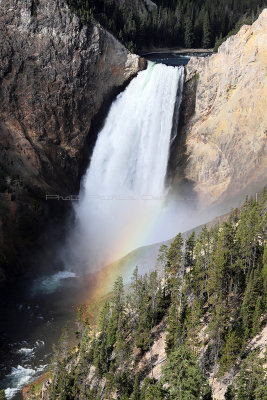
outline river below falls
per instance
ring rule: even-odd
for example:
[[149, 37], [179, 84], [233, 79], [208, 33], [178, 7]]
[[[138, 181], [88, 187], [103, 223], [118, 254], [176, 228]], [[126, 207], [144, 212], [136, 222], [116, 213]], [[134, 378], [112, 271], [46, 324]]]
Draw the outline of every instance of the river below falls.
[[72, 272], [60, 271], [51, 275], [41, 276], [33, 281], [22, 281], [1, 295], [0, 314], [0, 389], [5, 388], [7, 399], [21, 399], [21, 389], [40, 376], [47, 370], [52, 353], [52, 346], [57, 343], [63, 329], [68, 321], [73, 329], [73, 341], [75, 328], [76, 306], [87, 301], [90, 290], [90, 279], [79, 278]]

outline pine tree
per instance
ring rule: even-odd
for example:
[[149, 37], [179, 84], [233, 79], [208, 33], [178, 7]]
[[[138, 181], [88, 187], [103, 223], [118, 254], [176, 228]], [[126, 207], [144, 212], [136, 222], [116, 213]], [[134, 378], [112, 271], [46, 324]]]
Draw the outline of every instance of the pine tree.
[[225, 400], [233, 400], [235, 399], [235, 395], [236, 391], [233, 385], [229, 385], [227, 388], [225, 395]]
[[167, 246], [164, 244], [160, 246], [158, 255], [157, 260], [157, 265], [159, 269], [164, 271], [164, 277], [166, 283], [167, 277], [166, 279], [167, 271], [167, 262], [168, 246]]
[[264, 370], [264, 363], [267, 361], [258, 357], [258, 351], [253, 351], [245, 360], [242, 365], [239, 375], [236, 379], [237, 391], [236, 400], [261, 400], [266, 399], [267, 391], [267, 379], [266, 370]]
[[169, 353], [178, 345], [180, 328], [179, 323], [179, 319], [182, 307], [182, 289], [184, 277], [183, 248], [183, 241], [181, 233], [179, 233], [171, 244], [169, 250], [167, 254], [168, 266], [167, 270], [168, 274], [167, 286], [170, 294], [171, 300], [171, 305], [169, 311], [168, 323], [167, 327], [166, 346], [166, 351]]
[[147, 376], [144, 380], [138, 400], [164, 400], [169, 399], [168, 393], [163, 387], [161, 383], [162, 382], [157, 382], [153, 379], [147, 378]]
[[222, 375], [231, 367], [232, 367], [237, 358], [238, 353], [239, 355], [240, 347], [240, 342], [239, 338], [235, 332], [231, 329], [230, 330], [228, 334], [227, 334], [224, 347], [222, 351], [222, 354], [220, 362], [220, 367], [219, 374]]
[[217, 363], [219, 355], [219, 354], [223, 341], [223, 336], [226, 329], [227, 323], [229, 318], [229, 314], [226, 309], [225, 304], [219, 296], [218, 298], [218, 303], [214, 308], [212, 311], [212, 317], [208, 327], [208, 329], [211, 339], [214, 343], [214, 359]]
[[196, 241], [195, 236], [195, 232], [193, 232], [189, 237], [186, 242], [185, 247], [185, 271], [189, 272], [189, 274], [194, 267], [195, 263], [194, 253]]
[[169, 266], [169, 271], [171, 275], [177, 276], [177, 274], [182, 266], [183, 253], [182, 252], [183, 241], [181, 233], [179, 233], [175, 238], [171, 244], [167, 254], [167, 259]]
[[136, 311], [140, 309], [142, 293], [143, 288], [142, 281], [142, 280], [138, 273], [138, 268], [137, 265], [133, 272], [133, 274], [131, 280], [131, 287], [130, 285], [131, 291], [130, 299], [131, 307]]
[[138, 372], [135, 376], [134, 384], [133, 389], [133, 391], [130, 399], [133, 400], [139, 400], [140, 398], [140, 378]]
[[184, 40], [184, 44], [186, 48], [192, 48], [194, 43], [194, 35], [193, 30], [192, 21], [191, 17], [187, 16], [185, 19], [185, 23]]
[[184, 317], [185, 318], [184, 325], [183, 329], [187, 331], [185, 332], [187, 337], [187, 342], [195, 346], [199, 345], [198, 344], [198, 335], [200, 324], [201, 317], [203, 314], [203, 305], [201, 301], [201, 299], [195, 299], [191, 307], [187, 307]]
[[203, 24], [203, 29], [202, 44], [203, 48], [207, 49], [208, 48], [211, 46], [211, 32], [210, 21], [208, 12], [206, 12], [204, 17]]
[[247, 286], [246, 286], [240, 310], [240, 315], [242, 320], [243, 338], [243, 349], [245, 346], [248, 338], [252, 337], [259, 332], [261, 323], [261, 297], [263, 294], [263, 284], [262, 277], [260, 269], [257, 268], [253, 273], [252, 271], [247, 279]]
[[119, 317], [118, 325], [117, 329], [116, 338], [116, 342], [114, 348], [115, 352], [115, 356], [116, 366], [120, 368], [120, 369], [124, 371], [125, 369], [125, 361], [128, 360], [128, 357], [130, 353], [130, 346], [128, 340], [127, 342], [127, 338], [129, 331], [127, 325], [128, 321], [126, 317], [122, 312]]
[[[51, 400], [57, 399], [59, 393], [67, 393], [67, 390], [69, 381], [69, 377], [67, 372], [66, 367], [68, 360], [70, 349], [70, 341], [68, 333], [66, 326], [63, 330], [57, 346], [53, 346], [53, 354], [50, 367], [51, 371], [53, 374], [53, 381], [49, 388], [49, 393]], [[59, 400], [64, 400], [63, 398]]]
[[233, 276], [236, 271], [235, 258], [236, 260], [234, 241], [235, 234], [232, 222], [224, 222], [217, 235], [213, 249], [212, 256], [209, 260], [209, 273], [206, 277], [208, 292], [211, 296], [211, 300], [215, 305], [219, 294], [222, 298], [222, 300], [228, 302], [228, 297], [232, 290], [233, 284]]
[[[110, 317], [110, 305], [107, 301], [102, 308], [100, 314], [99, 323], [100, 333], [95, 341], [94, 347], [93, 358], [93, 363], [96, 368], [96, 371], [99, 376], [101, 376], [108, 371], [108, 365], [110, 348], [115, 341], [115, 337], [113, 340], [114, 331], [110, 329], [109, 325]], [[113, 343], [110, 344], [111, 340], [110, 337], [112, 336]], [[109, 337], [109, 343], [107, 342]]]
[[150, 335], [151, 333], [151, 321], [150, 317], [151, 317], [150, 311], [147, 307], [147, 302], [143, 301], [140, 310], [139, 322], [136, 336], [136, 346], [142, 350], [143, 352], [149, 350], [150, 345], [152, 344], [152, 340]]
[[209, 294], [208, 275], [210, 261], [212, 248], [211, 243], [211, 235], [206, 226], [204, 226], [198, 238], [197, 239], [194, 252], [195, 256], [195, 261], [194, 266], [192, 270], [192, 285], [194, 292], [196, 296], [204, 296], [208, 295], [207, 297], [209, 298]]
[[167, 360], [167, 363], [163, 370], [164, 382], [169, 385], [168, 390], [170, 394], [170, 399], [176, 400], [195, 399], [201, 399], [205, 398], [206, 400], [211, 399], [211, 391], [207, 381], [203, 375], [198, 364], [197, 359], [193, 352], [181, 345], [179, 348], [170, 354]]
[[119, 321], [123, 312], [124, 308], [124, 296], [123, 281], [122, 277], [118, 277], [115, 282], [114, 284], [113, 291], [113, 296], [111, 302], [111, 314], [109, 318], [107, 329], [107, 341], [108, 351], [111, 352], [114, 345], [116, 341], [116, 336], [118, 328]]
[[246, 199], [241, 211], [238, 225], [236, 238], [239, 251], [239, 263], [242, 270], [245, 275], [249, 276], [251, 271], [255, 268], [256, 263], [256, 259], [259, 253], [263, 253], [263, 247], [259, 239], [263, 236], [262, 229], [263, 228], [262, 223], [263, 222], [259, 211], [259, 204], [253, 199]]
[[178, 341], [179, 323], [179, 294], [178, 281], [176, 289], [173, 285], [172, 291], [171, 304], [171, 306], [169, 312], [167, 328], [166, 343], [166, 352], [169, 353], [174, 350], [176, 346]]
[[253, 336], [257, 335], [260, 331], [261, 325], [261, 300], [258, 296], [255, 308], [253, 315], [252, 322], [252, 336]]

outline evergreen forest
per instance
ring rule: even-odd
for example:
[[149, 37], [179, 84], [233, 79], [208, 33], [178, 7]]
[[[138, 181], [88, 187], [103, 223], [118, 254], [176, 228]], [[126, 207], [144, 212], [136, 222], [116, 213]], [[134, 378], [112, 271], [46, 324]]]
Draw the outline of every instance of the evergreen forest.
[[73, 12], [81, 18], [82, 23], [87, 24], [94, 18], [117, 37], [130, 51], [135, 52], [163, 47], [169, 48], [173, 47], [190, 48], [217, 48], [227, 36], [236, 33], [243, 24], [250, 24], [254, 22], [263, 8], [267, 6], [266, 0], [155, 0], [156, 7], [148, 7], [146, 1], [140, 0], [135, 2], [114, 0], [65, 0]]
[[[97, 325], [90, 325], [85, 306], [79, 308], [76, 325], [77, 329], [78, 346], [74, 349], [70, 347], [67, 330], [63, 332], [60, 342], [56, 348], [51, 367], [52, 381], [49, 387], [50, 400], [106, 399], [155, 400], [167, 399], [176, 400], [213, 399], [209, 378], [221, 380], [232, 370], [232, 375], [225, 394], [225, 400], [262, 400], [267, 398], [266, 357], [264, 350], [254, 346], [252, 339], [258, 336], [266, 323], [267, 253], [265, 242], [267, 194], [265, 189], [259, 198], [247, 198], [241, 208], [233, 210], [227, 221], [208, 229], [205, 225], [199, 234], [192, 233], [185, 238], [179, 233], [168, 248], [165, 244], [160, 247], [157, 264], [150, 275], [141, 276], [137, 266], [133, 274], [130, 286], [125, 287], [121, 276], [116, 279], [114, 289], [100, 311]], [[153, 348], [160, 334], [165, 334], [166, 340], [162, 350], [166, 356], [162, 360], [154, 359]], [[160, 377], [153, 376], [154, 367], [162, 361]]]

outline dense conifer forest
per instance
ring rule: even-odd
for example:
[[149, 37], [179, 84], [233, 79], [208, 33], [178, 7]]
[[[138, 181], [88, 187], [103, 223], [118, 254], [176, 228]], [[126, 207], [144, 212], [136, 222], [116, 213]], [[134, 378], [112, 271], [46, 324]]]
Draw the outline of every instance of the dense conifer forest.
[[144, 8], [140, 9], [128, 6], [126, 2], [121, 2], [117, 0], [65, 0], [71, 9], [80, 16], [83, 23], [89, 23], [92, 16], [110, 31], [132, 51], [136, 51], [153, 47], [212, 48], [219, 45], [227, 35], [235, 33], [243, 24], [250, 24], [255, 21], [262, 9], [267, 6], [266, 0], [195, 0], [154, 0], [158, 7], [151, 10]]
[[[51, 368], [53, 379], [49, 387], [50, 400], [105, 399], [158, 400], [165, 399], [174, 400], [213, 399], [208, 379], [211, 371], [216, 371], [216, 376], [219, 380], [232, 368], [236, 368], [235, 376], [225, 395], [225, 400], [261, 400], [267, 398], [266, 363], [266, 353], [259, 358], [259, 350], [249, 347], [250, 340], [260, 333], [266, 322], [267, 254], [265, 243], [267, 194], [265, 189], [259, 198], [246, 199], [241, 209], [231, 211], [228, 221], [209, 229], [205, 225], [198, 236], [193, 232], [185, 241], [179, 233], [169, 247], [162, 245], [159, 252], [157, 265], [150, 275], [141, 276], [136, 266], [130, 287], [125, 287], [122, 278], [118, 277], [114, 285], [114, 290], [100, 312], [97, 326], [90, 326], [87, 316], [86, 307], [80, 307], [77, 319], [77, 336], [79, 343], [76, 349], [69, 348], [67, 330], [63, 334], [55, 352]], [[156, 380], [151, 373], [154, 361], [152, 351], [155, 329], [162, 325], [166, 334], [165, 349], [166, 358], [160, 379]], [[140, 368], [140, 357], [147, 353], [149, 361], [146, 369]], [[205, 338], [201, 340], [201, 331]]]

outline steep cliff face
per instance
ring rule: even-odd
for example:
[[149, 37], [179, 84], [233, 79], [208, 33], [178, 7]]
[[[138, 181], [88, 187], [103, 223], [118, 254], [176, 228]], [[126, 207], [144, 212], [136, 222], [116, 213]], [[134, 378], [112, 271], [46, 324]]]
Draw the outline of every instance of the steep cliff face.
[[[265, 9], [255, 23], [251, 26], [243, 26], [237, 35], [230, 37], [219, 49], [218, 54], [205, 58], [192, 57], [186, 68], [186, 80], [182, 110], [182, 125], [180, 140], [173, 152], [172, 161], [173, 165], [176, 170], [175, 177], [177, 183], [181, 178], [191, 181], [194, 189], [200, 198], [207, 203], [219, 202], [236, 195], [240, 192], [246, 190], [253, 184], [256, 189], [258, 181], [261, 187], [266, 181], [266, 166], [267, 100], [267, 9]], [[184, 146], [186, 157], [182, 157], [180, 144]], [[184, 176], [180, 176], [179, 169], [184, 171]]]
[[[33, 233], [32, 220], [36, 217], [36, 230], [40, 224], [40, 218], [49, 212], [50, 205], [45, 202], [45, 194], [53, 194], [68, 195], [77, 193], [79, 186], [79, 179], [88, 159], [90, 148], [94, 142], [98, 117], [121, 87], [142, 68], [139, 57], [131, 54], [111, 35], [94, 22], [89, 26], [82, 26], [79, 19], [72, 14], [64, 2], [59, 0], [0, 0], [0, 149], [1, 177], [0, 242], [2, 247], [14, 253], [12, 247], [17, 238], [19, 242], [25, 232]], [[1, 261], [6, 262], [4, 255]]]

